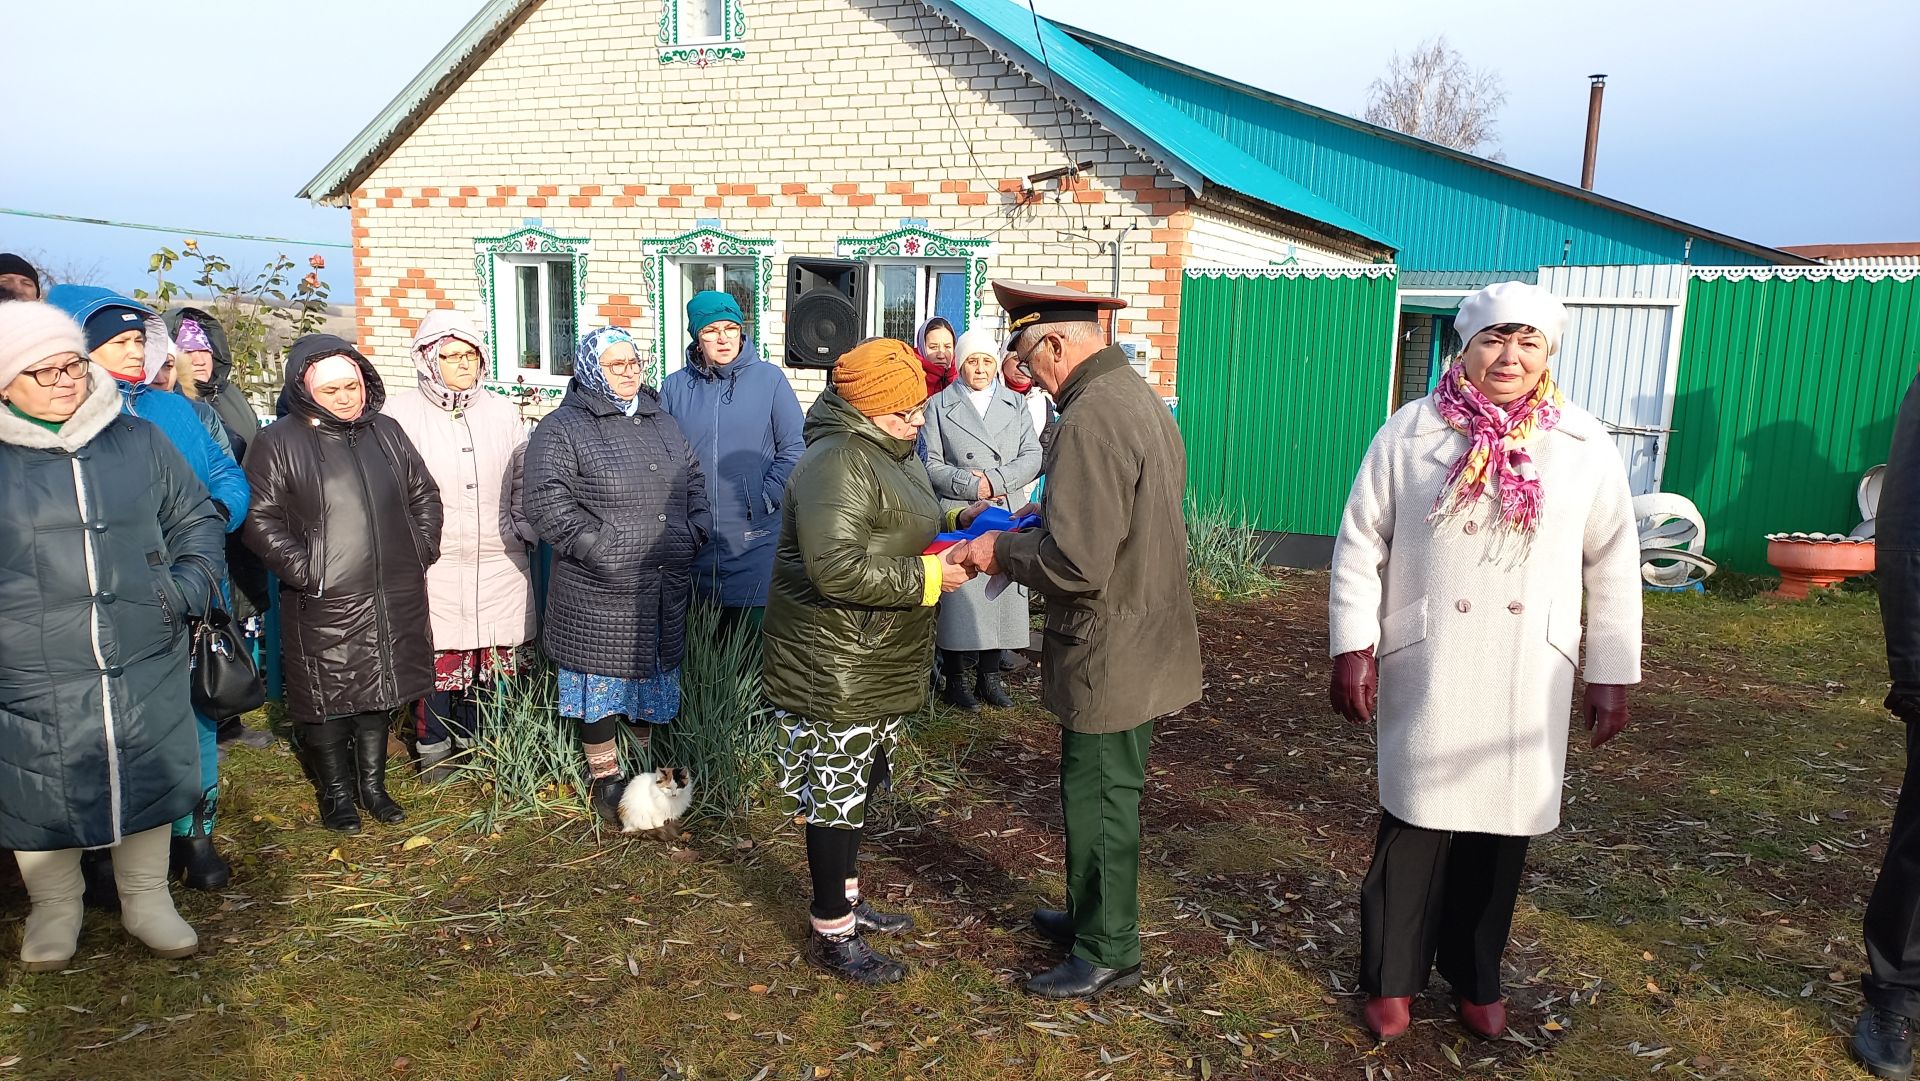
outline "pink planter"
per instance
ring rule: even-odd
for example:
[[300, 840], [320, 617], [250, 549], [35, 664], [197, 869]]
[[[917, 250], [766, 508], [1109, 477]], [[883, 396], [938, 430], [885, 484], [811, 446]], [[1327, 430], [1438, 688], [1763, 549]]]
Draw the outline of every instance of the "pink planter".
[[1811, 589], [1832, 587], [1847, 578], [1871, 572], [1875, 567], [1875, 545], [1871, 540], [1859, 541], [1804, 534], [1773, 534], [1768, 536], [1768, 560], [1783, 576], [1777, 595], [1790, 599], [1806, 599]]

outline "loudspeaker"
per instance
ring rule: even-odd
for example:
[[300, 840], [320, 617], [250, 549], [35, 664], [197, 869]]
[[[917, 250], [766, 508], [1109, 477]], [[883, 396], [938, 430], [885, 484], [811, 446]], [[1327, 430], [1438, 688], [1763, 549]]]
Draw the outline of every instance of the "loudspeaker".
[[865, 264], [854, 260], [794, 257], [788, 260], [785, 329], [786, 365], [797, 368], [831, 369], [843, 354], [862, 339], [867, 286]]

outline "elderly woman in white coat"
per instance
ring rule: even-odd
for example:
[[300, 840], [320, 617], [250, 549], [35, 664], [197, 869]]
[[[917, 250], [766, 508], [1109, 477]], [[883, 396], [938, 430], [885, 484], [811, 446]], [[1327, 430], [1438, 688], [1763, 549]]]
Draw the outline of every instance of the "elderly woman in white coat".
[[[956, 379], [927, 403], [923, 438], [929, 477], [945, 511], [983, 501], [1014, 511], [1025, 504], [1025, 493], [1041, 468], [1042, 454], [1026, 401], [996, 378], [1001, 353], [990, 332], [975, 328], [961, 335], [954, 352], [959, 363]], [[1028, 591], [1012, 584], [995, 597], [987, 596], [988, 579], [980, 577], [942, 598], [937, 617], [937, 636], [945, 677], [944, 700], [964, 710], [977, 711], [982, 703], [1006, 709], [1012, 706], [1001, 676], [1002, 650], [1026, 648], [1029, 637]]]
[[1558, 826], [1575, 672], [1580, 666], [1582, 596], [1586, 604], [1586, 694], [1580, 716], [1596, 749], [1627, 725], [1626, 687], [1640, 680], [1641, 609], [1638, 544], [1624, 465], [1600, 421], [1562, 398], [1547, 369], [1567, 320], [1561, 301], [1536, 286], [1507, 281], [1464, 299], [1455, 322], [1466, 347], [1432, 394], [1397, 411], [1374, 438], [1353, 485], [1334, 547], [1330, 607], [1333, 708], [1354, 722], [1376, 724], [1381, 818], [1372, 865], [1362, 887], [1362, 983], [1368, 1028], [1385, 1041], [1406, 1031], [1411, 1003], [1435, 965], [1451, 985], [1463, 1023], [1480, 1037], [1497, 1038], [1507, 1024], [1499, 974], [1529, 839]]
[[448, 778], [471, 743], [479, 723], [475, 689], [511, 675], [531, 657], [525, 645], [536, 635], [529, 551], [537, 536], [522, 511], [522, 471], [528, 432], [514, 405], [480, 384], [489, 364], [483, 338], [467, 319], [449, 310], [433, 310], [421, 322], [411, 350], [417, 373], [417, 392], [400, 397], [384, 409], [411, 439], [440, 488], [445, 514], [440, 559], [426, 571], [436, 670], [433, 694], [414, 705], [417, 766], [430, 782]]

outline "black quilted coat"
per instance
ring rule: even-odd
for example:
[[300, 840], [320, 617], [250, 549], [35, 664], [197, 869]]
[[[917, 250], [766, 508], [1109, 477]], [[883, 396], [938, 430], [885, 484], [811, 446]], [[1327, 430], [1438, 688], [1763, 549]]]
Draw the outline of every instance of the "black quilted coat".
[[167, 437], [147, 421], [120, 413], [120, 396], [104, 369], [93, 369], [89, 397], [57, 434], [0, 409], [0, 618], [0, 848], [35, 851], [101, 846], [169, 822], [192, 809], [201, 794], [197, 728], [188, 695], [186, 617], [203, 613], [213, 574], [222, 574], [224, 525], [205, 489]]
[[[425, 571], [438, 557], [443, 511], [437, 485], [410, 441], [393, 420], [378, 413], [385, 400], [384, 386], [371, 364], [349, 344], [333, 335], [310, 335], [295, 341], [288, 355], [285, 396], [290, 412], [258, 434], [244, 464], [255, 496], [242, 532], [245, 542], [279, 578], [283, 665], [289, 715], [296, 721], [316, 723], [330, 717], [395, 708], [433, 692], [434, 673]], [[347, 355], [359, 365], [367, 394], [366, 407], [358, 421], [340, 421], [316, 403], [304, 383], [311, 362], [333, 354]]]
[[578, 672], [625, 678], [645, 678], [679, 667], [684, 653], [684, 630], [695, 556], [710, 534], [711, 518], [705, 483], [696, 458], [674, 419], [660, 409], [654, 390], [642, 387], [636, 414], [629, 418], [608, 399], [574, 382], [559, 407], [543, 419], [532, 434], [526, 451], [523, 498], [526, 517], [555, 553], [541, 643], [555, 663]]

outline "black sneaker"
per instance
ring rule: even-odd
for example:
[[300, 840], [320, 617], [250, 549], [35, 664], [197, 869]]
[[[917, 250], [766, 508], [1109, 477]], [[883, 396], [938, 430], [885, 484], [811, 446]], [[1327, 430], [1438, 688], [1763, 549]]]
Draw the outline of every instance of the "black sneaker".
[[1869, 1004], [1859, 1016], [1850, 1044], [1852, 1055], [1872, 1076], [1893, 1081], [1905, 1081], [1912, 1075], [1914, 1063], [1911, 1042], [1911, 1019]]
[[876, 986], [898, 982], [906, 976], [906, 966], [873, 950], [857, 931], [846, 935], [828, 936], [815, 931], [810, 934], [807, 955], [809, 962], [850, 982], [868, 986]]
[[863, 899], [853, 907], [857, 930], [893, 934], [911, 931], [914, 927], [914, 921], [911, 915], [879, 912]]

